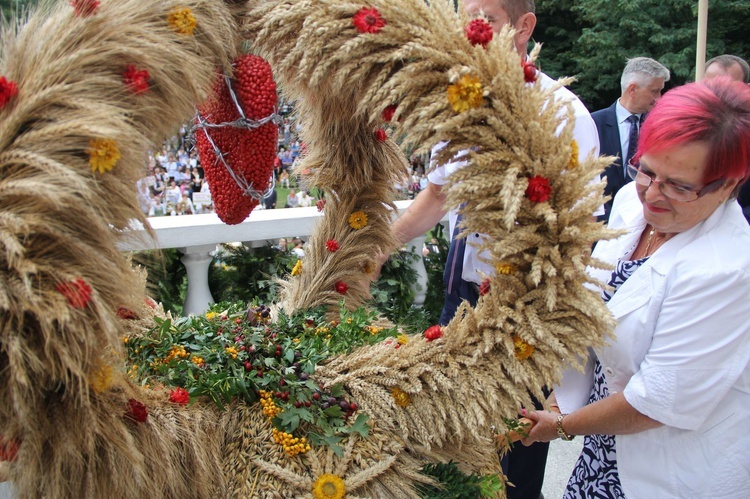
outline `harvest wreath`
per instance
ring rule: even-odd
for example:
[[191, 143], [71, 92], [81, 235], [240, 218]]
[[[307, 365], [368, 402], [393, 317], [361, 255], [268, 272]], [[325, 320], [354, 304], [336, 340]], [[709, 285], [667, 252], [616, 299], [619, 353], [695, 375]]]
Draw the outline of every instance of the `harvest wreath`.
[[[600, 299], [585, 288], [590, 245], [609, 234], [589, 218], [601, 201], [599, 187], [589, 183], [604, 163], [593, 157], [579, 164], [566, 104], [535, 83], [535, 70], [512, 51], [510, 32], [495, 36], [480, 22], [470, 22], [447, 0], [372, 0], [365, 3], [336, 0], [181, 0], [75, 0], [41, 7], [21, 27], [5, 30], [0, 65], [0, 401], [0, 447], [9, 478], [22, 496], [79, 497], [419, 497], [438, 493], [438, 484], [492, 496], [503, 493], [492, 428], [504, 433], [530, 395], [559, 380], [561, 363], [581, 358], [589, 346], [600, 344], [613, 323]], [[297, 101], [307, 152], [301, 168], [311, 171], [311, 184], [326, 191], [325, 215], [310, 240], [304, 263], [284, 282], [280, 301], [245, 316], [244, 305], [217, 305], [208, 316], [172, 319], [145, 296], [144, 278], [116, 248], [135, 219], [145, 223], [133, 193], [146, 149], [189, 118], [216, 83], [217, 67], [230, 75], [243, 40], [269, 62], [284, 93]], [[423, 152], [439, 141], [449, 141], [438, 161], [469, 150], [469, 162], [446, 186], [449, 206], [463, 206], [463, 229], [490, 235], [484, 246], [498, 271], [488, 279], [476, 309], [463, 306], [450, 325], [408, 337], [379, 324], [363, 309], [377, 252], [391, 251], [392, 186], [404, 176], [405, 158], [390, 136]], [[470, 393], [470, 403], [455, 403]]]

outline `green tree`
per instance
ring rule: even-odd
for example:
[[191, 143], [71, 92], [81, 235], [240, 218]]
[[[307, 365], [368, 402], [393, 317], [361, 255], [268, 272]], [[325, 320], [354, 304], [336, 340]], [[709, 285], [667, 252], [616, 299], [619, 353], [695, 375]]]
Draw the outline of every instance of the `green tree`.
[[[591, 110], [607, 107], [620, 95], [619, 79], [627, 59], [639, 56], [652, 57], [671, 69], [672, 77], [667, 89], [694, 80], [697, 36], [697, 0], [560, 0], [555, 2], [539, 1], [537, 6], [538, 26], [535, 32], [535, 39], [545, 44], [539, 61], [542, 69], [553, 77], [575, 76], [579, 79], [571, 87]], [[750, 54], [750, 42], [745, 35], [745, 25], [750, 16], [750, 3], [746, 0], [711, 0], [709, 4], [707, 44], [707, 58], [724, 53], [731, 53], [747, 58]]]

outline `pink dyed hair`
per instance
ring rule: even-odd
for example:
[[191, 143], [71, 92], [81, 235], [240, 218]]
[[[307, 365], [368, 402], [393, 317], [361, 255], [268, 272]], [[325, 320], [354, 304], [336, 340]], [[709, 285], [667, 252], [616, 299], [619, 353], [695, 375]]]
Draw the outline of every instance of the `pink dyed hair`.
[[750, 86], [722, 77], [677, 87], [665, 93], [648, 115], [641, 130], [638, 150], [634, 161], [638, 160], [642, 154], [652, 151], [656, 152], [695, 142], [703, 142], [709, 145], [708, 162], [704, 182], [709, 183], [718, 179], [741, 179], [750, 177]]

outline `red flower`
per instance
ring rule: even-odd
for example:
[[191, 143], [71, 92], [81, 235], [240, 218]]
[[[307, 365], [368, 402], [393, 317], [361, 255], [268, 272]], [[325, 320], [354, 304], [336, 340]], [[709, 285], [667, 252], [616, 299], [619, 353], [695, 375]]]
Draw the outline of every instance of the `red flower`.
[[117, 308], [117, 315], [122, 319], [129, 320], [133, 320], [138, 318], [136, 314], [131, 310], [125, 307], [121, 306]]
[[348, 285], [342, 281], [337, 281], [334, 287], [335, 291], [341, 294], [345, 294], [348, 290]]
[[76, 16], [82, 17], [86, 17], [95, 14], [100, 4], [99, 0], [70, 0], [70, 4], [75, 10]]
[[360, 33], [378, 33], [386, 25], [386, 21], [381, 16], [378, 10], [374, 8], [369, 8], [363, 7], [353, 16], [353, 24]]
[[534, 83], [537, 78], [538, 72], [533, 62], [525, 60], [522, 61], [522, 65], [524, 76], [525, 82], [530, 83]]
[[322, 212], [323, 211], [325, 207], [326, 201], [325, 199], [318, 199], [320, 200], [316, 201], [316, 207], [318, 212]]
[[57, 291], [64, 295], [67, 299], [70, 305], [74, 308], [83, 308], [90, 302], [92, 289], [83, 279], [79, 278], [75, 280], [65, 283], [59, 283], [56, 287]]
[[339, 249], [339, 245], [337, 241], [335, 240], [331, 239], [326, 242], [326, 249], [331, 252], [335, 252]]
[[18, 89], [16, 83], [12, 81], [7, 80], [4, 76], [0, 76], [0, 110], [18, 93]]
[[542, 176], [536, 175], [529, 180], [528, 186], [525, 192], [526, 197], [532, 202], [537, 203], [548, 201], [549, 198], [552, 191], [548, 179]]
[[492, 27], [485, 19], [477, 18], [470, 22], [466, 29], [466, 35], [470, 42], [474, 46], [481, 44], [484, 48], [493, 39], [493, 32]]
[[128, 410], [125, 414], [126, 417], [134, 421], [140, 423], [145, 423], [148, 417], [148, 411], [145, 405], [135, 399], [132, 398], [128, 400]]
[[379, 128], [375, 130], [374, 135], [377, 141], [380, 142], [384, 142], [388, 139], [387, 134], [385, 130], [381, 128]]
[[427, 341], [432, 341], [439, 338], [443, 336], [442, 328], [438, 324], [430, 327], [424, 332], [424, 336]]
[[384, 121], [389, 122], [393, 119], [397, 106], [395, 105], [389, 105], [384, 109], [382, 113], [382, 117]]
[[151, 298], [147, 296], [144, 300], [147, 306], [148, 306], [153, 309], [156, 309], [157, 305], [155, 301]]
[[13, 439], [7, 440], [0, 434], [0, 462], [6, 461], [7, 462], [14, 462], [17, 458], [17, 454], [20, 444], [19, 440]]
[[150, 87], [149, 81], [151, 76], [147, 70], [138, 70], [134, 65], [128, 65], [123, 72], [124, 84], [135, 94], [141, 94], [147, 92]]
[[190, 400], [190, 396], [188, 391], [182, 387], [178, 387], [170, 391], [170, 395], [169, 399], [170, 401], [179, 405], [184, 406], [188, 404]]
[[490, 282], [491, 281], [487, 278], [482, 281], [482, 282], [480, 286], [479, 291], [480, 296], [483, 296], [489, 293], [491, 288]]

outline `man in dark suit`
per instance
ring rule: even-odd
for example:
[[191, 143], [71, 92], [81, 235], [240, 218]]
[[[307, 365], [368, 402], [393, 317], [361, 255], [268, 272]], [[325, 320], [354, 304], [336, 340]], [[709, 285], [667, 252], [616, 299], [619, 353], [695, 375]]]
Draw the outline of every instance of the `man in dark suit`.
[[625, 169], [636, 149], [639, 130], [645, 116], [654, 106], [659, 99], [665, 83], [670, 77], [670, 71], [656, 60], [645, 57], [638, 57], [628, 60], [621, 78], [621, 97], [609, 107], [592, 113], [598, 132], [600, 145], [600, 154], [604, 155], [617, 156], [617, 160], [605, 169], [606, 185], [604, 194], [612, 197], [605, 204], [605, 214], [598, 218], [604, 222], [608, 220], [613, 198], [622, 186], [631, 181]]

